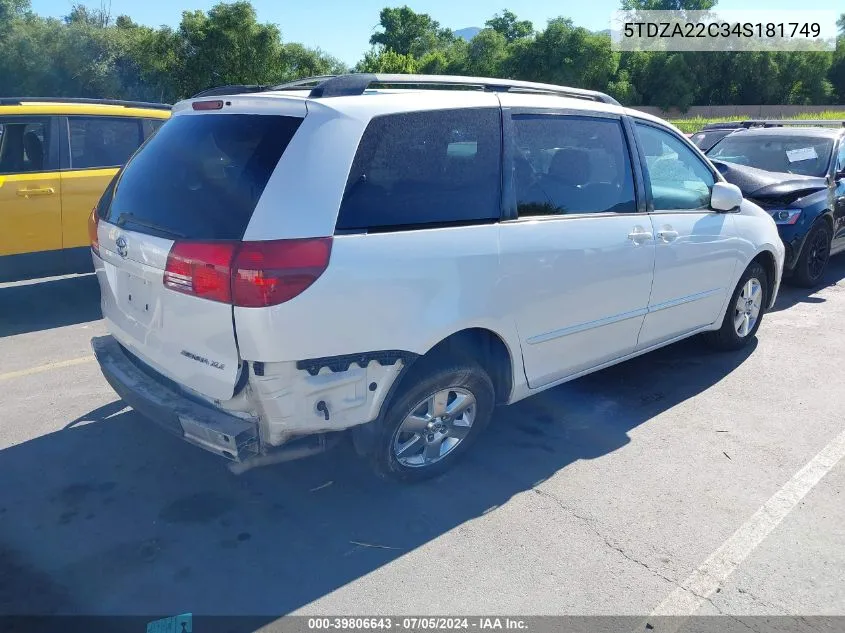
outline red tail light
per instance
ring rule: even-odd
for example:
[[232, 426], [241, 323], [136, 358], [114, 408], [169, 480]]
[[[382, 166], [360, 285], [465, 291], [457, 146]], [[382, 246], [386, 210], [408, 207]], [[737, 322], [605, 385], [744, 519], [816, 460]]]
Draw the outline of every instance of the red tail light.
[[300, 294], [316, 281], [328, 266], [333, 238], [324, 238], [281, 240], [261, 242], [244, 242], [238, 251], [233, 266], [232, 289], [233, 302], [237, 307], [262, 307], [280, 304], [293, 298]]
[[176, 241], [172, 247], [168, 257], [163, 282], [166, 287], [176, 291], [215, 301], [228, 302], [241, 307], [264, 307], [279, 304], [294, 298], [315, 282], [328, 266], [333, 238], [323, 238], [282, 240], [259, 242], [206, 242]]
[[235, 242], [203, 242], [177, 241], [173, 245], [168, 256], [163, 282], [166, 287], [176, 291], [219, 302], [231, 302], [230, 269], [235, 249]]
[[99, 256], [98, 226], [99, 221], [96, 206], [92, 211], [88, 218], [88, 234], [92, 251]]

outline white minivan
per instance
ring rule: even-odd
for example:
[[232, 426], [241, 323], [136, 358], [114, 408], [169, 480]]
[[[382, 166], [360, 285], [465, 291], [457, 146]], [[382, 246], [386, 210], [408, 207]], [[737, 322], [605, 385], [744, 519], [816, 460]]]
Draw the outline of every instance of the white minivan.
[[490, 419], [495, 405], [513, 403], [540, 391], [704, 331], [720, 348], [737, 349], [753, 338], [780, 287], [784, 250], [772, 217], [742, 197], [677, 129], [654, 117], [622, 107], [607, 95], [578, 89], [498, 79], [356, 74], [307, 80], [260, 91], [219, 90], [176, 104], [170, 120], [135, 154], [110, 185], [91, 217], [92, 250], [109, 335], [91, 341], [106, 380], [129, 406], [192, 443], [231, 460], [236, 470], [322, 451], [350, 428], [356, 448], [382, 474], [408, 480], [440, 474], [471, 446]]

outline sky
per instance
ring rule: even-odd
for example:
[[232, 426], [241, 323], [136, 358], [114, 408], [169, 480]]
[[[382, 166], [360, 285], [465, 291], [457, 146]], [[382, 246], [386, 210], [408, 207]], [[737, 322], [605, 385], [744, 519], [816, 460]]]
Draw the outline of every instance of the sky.
[[[407, 5], [417, 12], [428, 13], [443, 26], [455, 29], [475, 26], [483, 27], [485, 21], [504, 8], [511, 10], [521, 19], [531, 20], [537, 28], [544, 26], [549, 19], [560, 16], [571, 18], [575, 24], [593, 30], [609, 29], [611, 13], [619, 8], [619, 0], [452, 0], [252, 0], [260, 21], [274, 23], [279, 27], [285, 42], [299, 42], [311, 47], [317, 47], [353, 66], [369, 47], [369, 39], [378, 24], [378, 14], [382, 7]], [[150, 26], [167, 25], [177, 27], [183, 10], [210, 9], [219, 0], [110, 0], [111, 16], [128, 15], [136, 22]], [[797, 0], [721, 0], [716, 7], [724, 10], [749, 9], [760, 10], [762, 20], [767, 19], [773, 10], [797, 10], [808, 5]], [[62, 17], [70, 12], [74, 0], [31, 0], [33, 10], [40, 15]], [[843, 11], [842, 0], [813, 0], [812, 9]], [[99, 6], [101, 0], [82, 0], [83, 4]]]

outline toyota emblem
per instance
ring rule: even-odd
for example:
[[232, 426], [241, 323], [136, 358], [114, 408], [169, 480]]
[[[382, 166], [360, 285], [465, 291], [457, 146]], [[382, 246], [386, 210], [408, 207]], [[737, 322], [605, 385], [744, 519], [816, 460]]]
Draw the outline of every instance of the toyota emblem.
[[128, 254], [128, 247], [126, 239], [123, 236], [119, 236], [115, 242], [118, 254], [123, 258], [127, 258]]

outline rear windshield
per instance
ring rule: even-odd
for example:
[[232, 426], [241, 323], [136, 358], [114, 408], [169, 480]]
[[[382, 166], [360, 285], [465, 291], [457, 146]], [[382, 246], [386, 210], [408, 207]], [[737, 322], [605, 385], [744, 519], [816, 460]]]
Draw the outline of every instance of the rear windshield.
[[161, 127], [129, 162], [115, 181], [113, 191], [106, 191], [98, 212], [104, 220], [124, 226], [128, 229], [173, 238], [237, 240], [242, 238], [257, 203], [270, 176], [302, 120], [296, 117], [230, 114], [177, 115]]
[[793, 135], [745, 135], [738, 134], [727, 136], [708, 152], [708, 156], [712, 159], [744, 165], [769, 171], [815, 176], [824, 176], [829, 164], [834, 140], [825, 137]]

